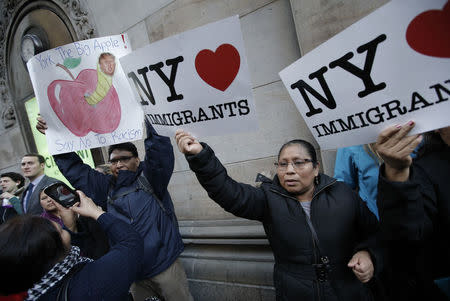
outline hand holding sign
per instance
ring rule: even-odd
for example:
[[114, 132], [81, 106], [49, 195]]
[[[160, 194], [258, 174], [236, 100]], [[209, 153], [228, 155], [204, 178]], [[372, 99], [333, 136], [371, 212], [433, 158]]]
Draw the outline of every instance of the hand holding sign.
[[[450, 21], [448, 16], [450, 4], [441, 0], [431, 1], [409, 0], [393, 0], [329, 40], [280, 72], [281, 77], [299, 111], [322, 149], [330, 149], [374, 142], [379, 133], [391, 122], [404, 123], [414, 119], [418, 124], [411, 133], [423, 132], [449, 125], [450, 120], [445, 112], [450, 112], [450, 80], [448, 76], [450, 62], [448, 49], [449, 39], [445, 38]], [[427, 36], [434, 41], [429, 44]]]
[[407, 136], [414, 127], [415, 123], [411, 121], [403, 125], [397, 125], [391, 126], [381, 132], [377, 139], [376, 148], [377, 153], [381, 156], [385, 163], [385, 175], [388, 180], [393, 181], [406, 181], [409, 177], [409, 169], [412, 163], [411, 153], [415, 150], [422, 140], [422, 135], [415, 135]]
[[143, 117], [141, 108], [132, 98], [132, 92], [118, 60], [122, 56], [132, 51], [125, 45], [129, 42], [125, 35], [120, 35], [79, 41], [43, 52], [30, 59], [27, 65], [38, 102], [40, 112], [48, 124], [46, 136], [50, 154], [55, 154], [86, 149], [140, 139], [142, 135], [142, 125]]

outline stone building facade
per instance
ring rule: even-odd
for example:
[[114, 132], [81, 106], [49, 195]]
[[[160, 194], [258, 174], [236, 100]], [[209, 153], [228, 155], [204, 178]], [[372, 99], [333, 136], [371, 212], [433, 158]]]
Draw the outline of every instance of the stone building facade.
[[[312, 136], [295, 107], [279, 77], [278, 72], [331, 37], [388, 1], [386, 0], [365, 1], [359, 0], [156, 0], [149, 1], [139, 0], [122, 1], [115, 0], [1, 0], [0, 8], [0, 171], [20, 171], [19, 163], [22, 155], [36, 149], [23, 102], [34, 96], [28, 73], [20, 55], [22, 36], [31, 30], [40, 30], [47, 39], [47, 47], [52, 48], [79, 40], [127, 32], [134, 49], [181, 32], [234, 15], [239, 15], [246, 49], [259, 125], [259, 131], [218, 137], [208, 137], [203, 140], [212, 146], [232, 177], [239, 181], [254, 184], [255, 177], [258, 172], [274, 172], [273, 165], [278, 150], [282, 143], [295, 138], [302, 138], [313, 142]], [[191, 290], [196, 300], [275, 300], [272, 277], [273, 256], [260, 223], [239, 219], [225, 212], [208, 198], [189, 169], [183, 156], [176, 151], [175, 171], [169, 187], [180, 223], [180, 228], [186, 247], [182, 257], [188, 276]], [[333, 174], [335, 151], [322, 151], [321, 155], [322, 167], [325, 173]], [[95, 150], [94, 155], [95, 164], [105, 162], [105, 150]], [[143, 143], [139, 140], [138, 147], [143, 155]]]

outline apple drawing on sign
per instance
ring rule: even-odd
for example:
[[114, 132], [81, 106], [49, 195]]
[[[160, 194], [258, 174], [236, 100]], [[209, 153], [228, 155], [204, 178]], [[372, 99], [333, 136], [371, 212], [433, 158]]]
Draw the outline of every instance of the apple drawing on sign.
[[92, 95], [98, 88], [98, 70], [90, 69], [85, 69], [81, 71], [75, 79], [69, 70], [64, 66], [58, 64], [58, 66], [64, 69], [71, 76], [73, 80], [55, 80], [48, 86], [47, 91], [49, 102], [53, 110], [64, 125], [75, 135], [79, 137], [86, 136], [90, 131], [101, 134], [112, 132], [118, 127], [121, 119], [121, 109], [118, 95], [115, 89], [112, 85], [104, 92], [105, 94], [96, 104], [92, 105], [86, 101], [86, 95]]

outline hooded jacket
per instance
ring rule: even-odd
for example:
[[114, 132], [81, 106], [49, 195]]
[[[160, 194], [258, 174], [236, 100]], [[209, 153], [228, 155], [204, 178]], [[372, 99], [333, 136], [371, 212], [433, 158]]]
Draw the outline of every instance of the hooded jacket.
[[214, 154], [213, 150], [207, 144], [202, 143], [204, 149], [196, 155], [186, 155], [190, 167], [195, 173], [200, 183], [208, 193], [209, 197], [229, 212], [237, 216], [262, 222], [275, 257], [274, 278], [277, 300], [371, 300], [371, 295], [367, 287], [357, 279], [347, 264], [355, 253], [360, 250], [369, 250], [376, 271], [381, 270], [381, 260], [379, 251], [376, 246], [375, 236], [378, 226], [377, 220], [364, 203], [347, 185], [325, 175], [320, 174], [320, 183], [315, 189], [311, 205], [311, 221], [317, 233], [321, 249], [329, 258], [332, 269], [328, 276], [331, 280], [319, 281], [314, 265], [319, 263], [319, 250], [314, 241], [303, 210], [297, 199], [281, 186], [276, 175], [273, 181], [265, 181], [258, 187], [236, 182], [228, 176], [226, 170]]
[[[151, 125], [147, 123], [147, 131], [148, 135], [144, 142], [146, 154], [144, 161], [140, 162], [137, 172], [125, 170], [119, 171], [117, 178], [111, 175], [103, 175], [82, 162], [78, 155], [74, 153], [63, 154], [54, 156], [56, 163], [63, 174], [75, 188], [81, 190], [109, 213], [131, 225], [141, 236], [144, 240], [144, 259], [142, 265], [142, 278], [150, 278], [164, 271], [178, 258], [184, 247], [178, 227], [178, 223], [171, 198], [167, 189], [168, 184], [173, 171], [174, 163], [173, 149], [169, 137], [159, 136]], [[154, 190], [154, 195], [140, 189], [135, 190], [137, 180], [142, 172]], [[108, 196], [111, 198], [122, 194], [128, 191], [133, 191], [115, 199], [112, 203], [108, 201]], [[156, 196], [161, 201], [162, 205], [157, 201]]]

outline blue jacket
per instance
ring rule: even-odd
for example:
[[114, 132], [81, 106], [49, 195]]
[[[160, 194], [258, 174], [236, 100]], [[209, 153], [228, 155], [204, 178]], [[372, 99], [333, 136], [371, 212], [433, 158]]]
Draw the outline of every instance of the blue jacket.
[[[77, 272], [71, 277], [68, 294], [68, 300], [99, 300], [118, 301], [127, 300], [127, 293], [131, 284], [134, 282], [139, 271], [138, 267], [143, 257], [143, 245], [142, 240], [138, 234], [128, 225], [118, 220], [107, 213], [103, 213], [97, 220], [101, 228], [106, 232], [112, 243], [112, 246], [109, 252], [100, 258], [92, 262], [86, 264]], [[38, 299], [40, 301], [52, 301], [57, 300], [57, 296], [65, 278], [58, 282], [58, 283]]]
[[[80, 158], [74, 153], [63, 154], [54, 156], [56, 163], [63, 174], [75, 188], [83, 191], [88, 196], [114, 216], [132, 225], [144, 240], [144, 259], [142, 265], [142, 278], [150, 278], [167, 269], [178, 257], [183, 250], [184, 246], [180, 235], [172, 201], [167, 188], [174, 166], [174, 156], [169, 137], [159, 136], [151, 125], [147, 124], [147, 130], [148, 136], [145, 140], [145, 159], [140, 164], [136, 172], [121, 169], [116, 179], [111, 175], [101, 174], [82, 162]], [[154, 196], [142, 190], [138, 190], [118, 198], [114, 202], [114, 206], [108, 202], [108, 193], [111, 197], [131, 190], [135, 187], [137, 179], [142, 172], [152, 187], [156, 196], [161, 200], [165, 210], [163, 210]]]
[[368, 207], [378, 218], [377, 199], [377, 190], [379, 171], [379, 165], [375, 158], [374, 158], [368, 154], [362, 145], [340, 148], [337, 152], [334, 173], [334, 178], [347, 184], [354, 190], [359, 189], [359, 196], [366, 202]]

